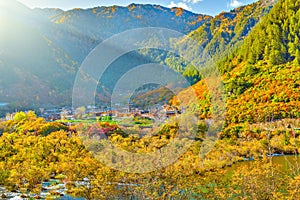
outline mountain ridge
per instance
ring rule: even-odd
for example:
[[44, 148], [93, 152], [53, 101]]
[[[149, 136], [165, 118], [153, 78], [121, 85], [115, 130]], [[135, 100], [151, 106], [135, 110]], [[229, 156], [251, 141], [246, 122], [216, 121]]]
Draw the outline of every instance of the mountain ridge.
[[[159, 25], [167, 28], [171, 26], [179, 31], [187, 29], [187, 33], [194, 27], [200, 26], [205, 20], [209, 20], [209, 18], [194, 24], [187, 24], [198, 19], [199, 15], [180, 9], [182, 12], [180, 16], [176, 16], [176, 9], [171, 9], [148, 5], [152, 10], [154, 16], [158, 11], [162, 20], [156, 21], [151, 15], [147, 15], [147, 9], [143, 9], [131, 3], [130, 7], [131, 11], [127, 7], [122, 9], [123, 15], [127, 18], [122, 17], [108, 18], [106, 14], [96, 16], [92, 8], [83, 12], [77, 9], [65, 12], [58, 9], [31, 9], [16, 1], [1, 1], [2, 8], [4, 11], [0, 13], [0, 20], [4, 26], [0, 31], [0, 69], [1, 83], [0, 88], [1, 102], [10, 102], [10, 106], [4, 108], [3, 115], [7, 110], [24, 109], [35, 109], [41, 107], [70, 105], [71, 101], [72, 86], [75, 76], [80, 64], [89, 53], [95, 47], [103, 40], [112, 35], [128, 29]], [[58, 14], [67, 16], [70, 14], [75, 16], [71, 21], [65, 20], [64, 23], [55, 23], [55, 19], [50, 17]], [[138, 8], [149, 20], [147, 24], [142, 24], [139, 19], [131, 15], [134, 10], [137, 13]], [[98, 12], [112, 11], [113, 7], [110, 7]], [[111, 20], [115, 21], [120, 20], [119, 25], [114, 24]], [[79, 24], [76, 16], [84, 20]], [[125, 22], [129, 18], [132, 23]], [[119, 14], [117, 9], [113, 14]], [[91, 17], [92, 23], [88, 23]]]
[[[12, 62], [8, 55], [2, 53], [0, 57], [0, 68], [2, 76], [1, 101], [6, 102], [11, 102], [18, 107], [27, 103], [27, 107], [37, 107], [44, 106], [47, 101], [53, 106], [70, 105], [71, 89], [76, 72], [87, 54], [104, 39], [120, 31], [118, 24], [128, 25], [122, 29], [140, 27], [147, 27], [151, 21], [153, 26], [157, 23], [150, 13], [158, 11], [162, 14], [161, 9], [168, 13], [168, 18], [163, 20], [165, 27], [174, 26], [174, 20], [182, 19], [176, 22], [183, 24], [178, 30], [186, 30], [187, 34], [202, 45], [205, 53], [212, 55], [212, 59], [217, 63], [220, 71], [230, 77], [235, 75], [227, 72], [234, 68], [232, 63], [239, 59], [232, 54], [248, 36], [256, 25], [268, 15], [273, 6], [274, 1], [258, 1], [258, 2], [237, 8], [229, 12], [223, 12], [213, 18], [209, 16], [205, 19], [205, 15], [199, 15], [181, 9], [172, 8], [170, 9], [159, 6], [148, 5], [151, 9], [144, 9], [142, 4], [131, 4], [126, 7], [99, 7], [87, 9], [75, 9], [68, 11], [63, 11], [59, 9], [34, 9], [30, 11], [35, 15], [41, 17], [35, 23], [31, 24], [31, 28], [25, 27], [28, 44], [30, 47], [30, 33], [33, 26], [38, 45], [47, 46], [45, 53], [32, 50], [37, 55], [42, 55], [38, 63], [34, 60], [29, 60], [27, 63], [22, 61], [18, 63]], [[185, 75], [189, 76], [196, 82], [199, 75], [182, 61], [172, 55], [168, 55], [158, 59], [166, 64], [171, 68], [176, 69], [178, 63], [183, 64], [178, 70]], [[226, 82], [228, 88], [233, 88], [226, 91], [234, 96], [235, 92], [239, 95], [249, 88], [254, 83], [245, 81], [244, 78], [238, 79], [234, 82], [229, 78]], [[7, 34], [8, 41], [16, 44], [14, 48], [3, 39], [0, 44], [3, 50], [8, 47], [9, 52], [14, 56], [13, 52], [18, 52], [18, 58], [29, 58], [30, 52], [18, 48], [16, 41]], [[256, 67], [245, 67], [238, 68], [244, 73], [255, 73]], [[138, 14], [143, 14], [149, 18], [146, 25], [141, 23]], [[196, 30], [190, 31], [185, 29], [191, 29], [195, 24], [189, 25], [200, 17], [201, 19]], [[11, 32], [22, 32], [22, 29], [17, 29], [18, 25], [10, 27]], [[192, 48], [187, 45], [182, 48], [190, 48], [191, 54], [197, 54]], [[114, 28], [111, 20], [118, 20], [121, 19]], [[32, 70], [31, 75], [26, 75], [31, 78], [24, 79], [25, 75], [29, 73], [25, 71]], [[8, 75], [15, 77], [11, 80], [7, 79]], [[92, 19], [93, 23], [87, 24], [88, 20]], [[5, 35], [5, 30], [2, 29], [0, 33]], [[154, 54], [154, 60], [160, 55]], [[45, 66], [43, 60], [48, 61]], [[220, 62], [225, 58], [225, 63]], [[10, 89], [10, 84], [15, 85]], [[103, 20], [99, 25], [99, 19]], [[33, 102], [30, 106], [27, 102]], [[185, 40], [180, 40], [183, 44]], [[51, 16], [60, 16], [55, 18]], [[135, 11], [134, 15], [131, 14]]]

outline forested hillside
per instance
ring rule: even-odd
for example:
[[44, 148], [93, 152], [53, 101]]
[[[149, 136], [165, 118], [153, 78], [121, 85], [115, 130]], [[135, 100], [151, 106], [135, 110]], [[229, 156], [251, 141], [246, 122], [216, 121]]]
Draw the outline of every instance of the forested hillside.
[[[299, 103], [299, 83], [300, 79], [299, 74], [299, 58], [298, 56], [300, 48], [298, 40], [300, 35], [299, 28], [300, 13], [299, 8], [299, 1], [293, 0], [280, 0], [271, 11], [253, 30], [249, 36], [245, 40], [244, 45], [219, 65], [219, 69], [224, 73], [226, 87], [229, 96], [228, 109], [235, 108], [233, 113], [229, 113], [230, 121], [235, 123], [249, 121], [249, 122], [264, 121], [267, 116], [272, 116], [273, 119], [292, 118], [300, 116]], [[240, 114], [234, 118], [232, 116], [238, 114]]]
[[[232, 52], [242, 44], [249, 33], [255, 26], [270, 10], [273, 7], [274, 1], [268, 1], [262, 0], [248, 5], [237, 8], [228, 12], [223, 12], [213, 18], [209, 21], [205, 23], [197, 29], [188, 34], [188, 39], [184, 38], [180, 39], [175, 42], [175, 48], [180, 52], [184, 52], [185, 58], [192, 60], [196, 59], [200, 66], [205, 67], [210, 67], [211, 63], [218, 63], [226, 56], [232, 54]], [[157, 60], [162, 59], [165, 64], [176, 71], [183, 74], [191, 84], [197, 83], [201, 78], [201, 69], [195, 69], [193, 65], [182, 58], [170, 53], [166, 55], [160, 52], [153, 55], [148, 53], [153, 60]], [[160, 88], [157, 90], [151, 91], [147, 91], [143, 94], [134, 98], [133, 101], [138, 105], [150, 104], [151, 105], [159, 102], [160, 101], [167, 101], [171, 99], [174, 94], [166, 89]], [[196, 40], [199, 46], [193, 46], [196, 44], [188, 44], [192, 40]]]
[[[227, 97], [227, 105], [226, 128], [224, 134], [229, 137], [238, 137], [238, 131], [246, 123], [254, 123], [272, 121], [287, 118], [300, 118], [300, 105], [299, 86], [300, 80], [299, 73], [300, 71], [298, 54], [299, 50], [299, 18], [300, 20], [299, 2], [295, 0], [280, 0], [274, 7], [250, 33], [245, 39], [243, 44], [232, 53], [225, 57], [222, 61], [217, 64], [225, 85], [225, 94]], [[200, 103], [197, 108], [203, 118], [205, 118], [210, 115], [209, 108], [209, 98], [200, 94], [209, 95], [205, 81], [203, 80], [193, 86], [194, 90], [199, 92]], [[186, 99], [186, 103], [189, 103], [188, 93], [193, 91], [189, 89], [181, 94]]]
[[57, 9], [37, 9], [33, 11], [47, 17], [54, 23], [50, 31], [45, 32], [46, 35], [61, 46], [64, 50], [79, 62], [81, 63], [82, 61], [93, 48], [103, 40], [113, 35], [130, 29], [146, 27], [162, 27], [171, 29], [186, 34], [200, 26], [207, 21], [209, 21], [212, 17], [207, 15], [197, 14], [178, 8], [168, 8], [157, 5], [151, 5], [131, 4], [126, 7], [117, 6], [107, 7], [97, 7], [89, 9], [75, 9], [68, 11], [64, 11]]
[[[274, 3], [274, 1], [269, 1], [261, 0], [251, 4], [239, 7], [229, 12], [223, 12], [221, 13], [205, 24], [189, 34], [189, 37], [199, 42], [203, 49], [203, 52], [201, 52], [202, 60], [200, 61], [207, 62], [207, 54], [215, 61], [213, 62], [217, 62], [225, 56], [229, 54], [241, 44], [243, 43], [246, 37], [252, 30], [259, 21], [267, 14], [268, 14]], [[180, 42], [184, 45], [184, 40]], [[191, 49], [191, 54], [195, 53]], [[192, 49], [193, 47], [186, 47]]]

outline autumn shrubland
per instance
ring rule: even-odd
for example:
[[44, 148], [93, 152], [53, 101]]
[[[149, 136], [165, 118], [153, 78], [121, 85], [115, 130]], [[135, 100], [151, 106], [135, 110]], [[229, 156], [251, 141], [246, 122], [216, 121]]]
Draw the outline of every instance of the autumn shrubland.
[[[74, 127], [66, 127], [55, 122], [47, 122], [31, 113], [18, 113], [13, 121], [1, 122], [1, 150], [0, 177], [1, 184], [12, 190], [35, 193], [39, 193], [41, 189], [41, 182], [62, 174], [70, 194], [91, 199], [107, 198], [111, 199], [135, 197], [144, 198], [164, 198], [169, 199], [178, 198], [245, 198], [264, 199], [298, 195], [299, 173], [295, 163], [287, 170], [282, 170], [282, 166], [277, 166], [267, 154], [276, 152], [285, 153], [299, 153], [300, 133], [288, 130], [284, 123], [299, 125], [299, 120], [293, 119], [268, 123], [245, 125], [238, 133], [238, 138], [226, 137], [217, 141], [214, 148], [204, 157], [200, 157], [200, 152], [202, 140], [193, 140], [193, 144], [176, 162], [152, 172], [144, 173], [128, 173], [113, 169], [96, 159], [99, 152], [106, 142], [110, 141], [117, 147], [133, 153], [144, 153], [158, 151], [175, 139], [177, 130], [176, 125], [171, 124], [163, 128], [159, 134], [143, 137], [134, 134], [124, 135], [113, 125], [101, 122], [93, 128], [91, 124], [79, 124]], [[230, 166], [242, 162], [252, 162], [252, 165], [241, 165], [230, 172]], [[94, 137], [93, 144], [84, 144], [83, 135], [87, 137]], [[90, 181], [88, 185], [79, 185], [75, 183], [86, 178]], [[106, 137], [95, 139], [97, 134], [104, 134]], [[254, 158], [255, 161], [244, 161], [244, 158]], [[273, 131], [267, 127], [277, 127]], [[123, 160], [116, 160], [117, 163]]]

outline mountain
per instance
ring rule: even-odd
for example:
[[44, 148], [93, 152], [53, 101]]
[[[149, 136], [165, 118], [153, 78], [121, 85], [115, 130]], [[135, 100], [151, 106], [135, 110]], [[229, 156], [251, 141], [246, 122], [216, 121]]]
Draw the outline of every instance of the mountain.
[[[194, 60], [196, 58], [198, 63], [205, 68], [211, 66], [211, 60], [216, 64], [222, 60], [226, 56], [230, 54], [243, 43], [245, 39], [251, 31], [273, 7], [275, 1], [268, 1], [262, 0], [260, 1], [234, 9], [229, 12], [223, 12], [206, 22], [201, 26], [188, 34], [188, 39], [185, 37], [179, 40], [175, 43], [177, 48], [190, 60]], [[164, 56], [164, 64], [181, 73], [193, 84], [198, 82], [201, 78], [201, 74], [199, 74], [200, 69], [196, 69], [181, 58], [175, 55], [169, 54]], [[160, 87], [159, 89], [155, 89], [150, 92], [147, 91], [143, 94], [134, 98], [133, 100], [137, 105], [154, 104], [158, 102], [158, 99], [163, 99], [163, 101], [169, 101], [173, 96], [171, 92]], [[195, 46], [195, 43], [190, 44], [188, 43], [192, 40], [196, 41], [199, 45]], [[160, 96], [164, 96], [164, 98], [159, 98]]]
[[[174, 44], [181, 51], [187, 52], [187, 56], [199, 58], [204, 67], [214, 61], [223, 78], [227, 99], [228, 112], [227, 119], [227, 125], [248, 122], [253, 123], [264, 119], [272, 113], [274, 120], [299, 115], [299, 96], [297, 92], [299, 88], [299, 27], [299, 3], [295, 0], [282, 0], [278, 2], [261, 0], [252, 4], [240, 7], [228, 12], [223, 12], [213, 18], [209, 16], [195, 14], [179, 8], [166, 8], [156, 5], [146, 5], [132, 4], [126, 7], [115, 6], [109, 7], [100, 7], [89, 9], [75, 9], [68, 11], [57, 9], [29, 9], [14, 1], [1, 1], [1, 21], [2, 27], [0, 31], [0, 95], [0, 102], [10, 102], [10, 109], [23, 107], [30, 108], [70, 105], [71, 101], [72, 86], [79, 66], [91, 50], [106, 38], [123, 31], [141, 27], [157, 26], [173, 29], [186, 34], [199, 43], [202, 48], [202, 52], [187, 42], [186, 38], [176, 38]], [[201, 118], [207, 118], [210, 112], [208, 107], [209, 101], [205, 86], [205, 79], [198, 82], [202, 77], [193, 67], [177, 56], [170, 53], [150, 50], [128, 53], [112, 64], [108, 73], [109, 80], [104, 80], [106, 88], [98, 88], [97, 100], [107, 99], [109, 92], [120, 76], [135, 66], [153, 61], [163, 63], [181, 73], [192, 83], [196, 83], [193, 87], [198, 92], [201, 103], [195, 110], [201, 111]], [[133, 101], [137, 103], [156, 104], [157, 100], [165, 102], [172, 98], [171, 94], [160, 88], [156, 91], [151, 85], [152, 91], [141, 90], [138, 95]], [[188, 105], [189, 99], [188, 90], [182, 92]], [[201, 97], [201, 93], [207, 94]]]
[[[227, 106], [226, 123], [225, 128], [222, 134], [223, 137], [241, 137], [238, 133], [248, 124], [266, 122], [288, 118], [300, 118], [300, 100], [299, 89], [300, 85], [299, 66], [299, 35], [300, 5], [298, 0], [279, 0], [270, 11], [252, 30], [244, 40], [243, 44], [222, 59], [217, 65], [221, 73], [225, 88], [227, 99]], [[209, 94], [205, 80], [202, 80], [190, 88], [180, 93], [184, 100], [184, 104], [189, 104], [189, 93], [194, 90], [197, 91], [199, 102], [197, 109], [202, 119], [210, 116], [210, 99], [205, 95]], [[173, 104], [177, 104], [174, 98]]]
[[58, 9], [35, 9], [34, 12], [45, 16], [54, 23], [50, 31], [45, 32], [46, 35], [62, 47], [65, 51], [79, 62], [81, 62], [95, 46], [105, 39], [113, 35], [130, 29], [148, 27], [161, 27], [171, 29], [186, 34], [202, 25], [204, 23], [212, 18], [211, 16], [193, 13], [180, 8], [167, 8], [157, 5], [151, 5], [131, 4], [126, 7], [117, 6], [105, 7], [97, 7], [89, 9], [75, 9], [67, 11], [63, 11]]
[[[192, 46], [187, 44], [186, 38], [184, 38], [180, 41], [178, 43], [179, 48], [183, 51], [187, 51], [186, 56], [193, 58], [196, 52], [200, 57], [198, 62], [200, 63], [203, 62], [204, 64], [211, 61], [211, 59], [216, 63], [225, 56], [229, 54], [240, 45], [251, 31], [262, 18], [267, 14], [268, 14], [274, 3], [274, 1], [259, 0], [260, 1], [244, 6], [239, 7], [229, 12], [223, 12], [216, 16], [211, 20], [205, 23], [197, 29], [188, 34], [189, 38], [190, 38], [198, 42], [199, 46], [201, 46], [201, 52], [196, 48]], [[170, 64], [166, 63], [172, 68], [172, 63]]]
[[[173, 29], [180, 32], [187, 33], [197, 28], [205, 22], [211, 20], [210, 16], [195, 14], [179, 8], [174, 8], [170, 9], [155, 5], [142, 5], [132, 4], [126, 7], [112, 6], [114, 7], [99, 7], [85, 10], [81, 9], [75, 9], [68, 11], [64, 11], [57, 9], [30, 9], [14, 0], [10, 1], [1, 0], [0, 15], [1, 26], [0, 35], [0, 102], [10, 102], [11, 109], [18, 108], [18, 109], [71, 105], [71, 99], [72, 87], [78, 69], [84, 58], [89, 54], [92, 49], [105, 39], [113, 35], [129, 29], [156, 26]], [[122, 62], [128, 63], [128, 59]]]

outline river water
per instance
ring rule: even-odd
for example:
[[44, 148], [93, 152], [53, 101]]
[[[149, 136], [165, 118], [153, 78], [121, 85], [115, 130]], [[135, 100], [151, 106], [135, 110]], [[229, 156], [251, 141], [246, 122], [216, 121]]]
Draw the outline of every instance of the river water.
[[[294, 155], [282, 155], [278, 156], [272, 156], [268, 158], [272, 159], [273, 164], [281, 166], [282, 170], [296, 169], [299, 170], [300, 168], [300, 156]], [[252, 160], [249, 160], [245, 161], [239, 162], [229, 167], [228, 166], [228, 171], [231, 172], [232, 172], [241, 166], [250, 166], [254, 163], [253, 162]]]
[[4, 102], [0, 102], [0, 107], [3, 107], [8, 105], [8, 103]]

